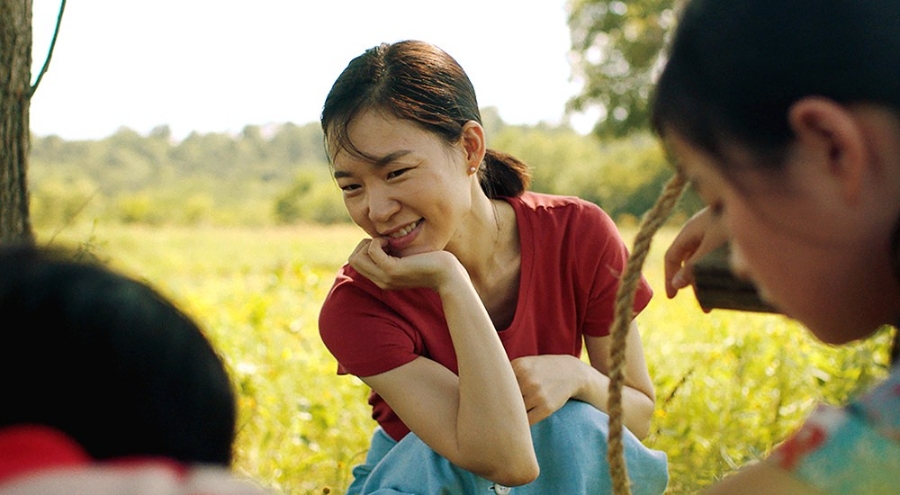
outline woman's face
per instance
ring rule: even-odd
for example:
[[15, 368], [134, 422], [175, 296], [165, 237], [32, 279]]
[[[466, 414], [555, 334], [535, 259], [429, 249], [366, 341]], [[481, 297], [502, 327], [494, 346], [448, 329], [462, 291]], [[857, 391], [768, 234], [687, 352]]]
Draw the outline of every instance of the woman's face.
[[375, 160], [367, 159], [341, 148], [333, 158], [334, 176], [343, 193], [344, 201], [352, 220], [374, 239], [387, 239], [387, 252], [399, 257], [419, 253], [443, 250], [458, 232], [460, 223], [471, 209], [471, 190], [474, 178], [468, 171], [465, 148], [461, 144], [449, 146], [437, 136], [410, 122], [376, 110], [368, 110], [355, 117], [348, 129], [349, 140], [358, 151]]
[[[838, 198], [833, 183], [823, 181], [817, 157], [800, 151], [790, 153], [784, 171], [774, 175], [748, 170], [739, 172], [739, 186], [724, 175], [714, 158], [673, 134], [666, 141], [684, 172], [705, 202], [729, 233], [732, 252], [731, 266], [737, 275], [751, 280], [760, 290], [761, 295], [785, 314], [802, 322], [823, 342], [838, 344], [865, 337], [885, 322], [885, 307], [897, 303], [885, 300], [884, 284], [895, 284], [884, 259], [873, 246], [882, 242], [883, 232], [872, 232], [871, 224]], [[734, 155], [734, 159], [749, 163], [750, 157]]]

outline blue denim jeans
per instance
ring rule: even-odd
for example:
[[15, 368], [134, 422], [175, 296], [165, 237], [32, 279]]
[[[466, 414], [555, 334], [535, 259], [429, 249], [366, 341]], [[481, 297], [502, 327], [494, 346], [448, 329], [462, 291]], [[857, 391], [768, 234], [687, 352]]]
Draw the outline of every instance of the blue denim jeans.
[[[353, 469], [354, 479], [346, 495], [372, 494], [385, 495], [392, 494], [445, 495], [478, 494], [493, 495], [497, 494], [528, 495], [568, 494], [599, 495], [613, 493], [607, 458], [608, 416], [587, 403], [571, 400], [565, 406], [549, 417], [530, 427], [540, 468], [540, 476], [534, 481], [526, 485], [509, 488], [496, 485], [490, 481], [457, 467], [436, 453], [411, 432], [398, 443], [380, 429], [376, 429], [366, 461]], [[658, 495], [664, 492], [668, 482], [667, 459], [665, 453], [646, 448], [627, 428], [624, 432], [625, 456], [633, 495]]]

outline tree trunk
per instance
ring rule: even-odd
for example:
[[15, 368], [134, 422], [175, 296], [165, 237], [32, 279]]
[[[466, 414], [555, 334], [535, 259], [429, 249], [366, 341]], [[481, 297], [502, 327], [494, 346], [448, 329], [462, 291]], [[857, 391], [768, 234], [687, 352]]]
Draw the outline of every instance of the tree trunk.
[[32, 0], [0, 0], [0, 243], [23, 242], [33, 243], [34, 239], [29, 217], [29, 199], [27, 183], [27, 170], [30, 141], [30, 125], [29, 118], [31, 91], [32, 13]]

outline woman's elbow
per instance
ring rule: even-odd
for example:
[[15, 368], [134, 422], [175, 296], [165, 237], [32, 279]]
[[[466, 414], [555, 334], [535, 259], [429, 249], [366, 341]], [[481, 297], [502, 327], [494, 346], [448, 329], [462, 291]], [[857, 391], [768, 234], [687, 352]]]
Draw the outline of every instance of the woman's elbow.
[[535, 453], [530, 443], [519, 448], [505, 448], [489, 453], [482, 450], [481, 456], [467, 456], [468, 462], [462, 462], [459, 466], [481, 477], [506, 486], [519, 486], [532, 482], [538, 477], [540, 470]]
[[649, 436], [652, 424], [652, 420], [655, 410], [655, 402], [652, 398], [642, 394], [635, 394], [634, 398], [631, 403], [631, 407], [627, 414], [625, 423], [628, 428], [638, 439], [643, 440]]
[[541, 472], [535, 456], [530, 456], [530, 458], [523, 459], [513, 463], [507, 463], [502, 466], [498, 466], [489, 473], [481, 475], [489, 480], [502, 485], [511, 487], [525, 485], [535, 480]]
[[631, 432], [641, 441], [645, 440], [649, 435], [651, 427], [651, 422], [649, 417], [645, 419], [641, 418], [629, 422], [628, 427]]

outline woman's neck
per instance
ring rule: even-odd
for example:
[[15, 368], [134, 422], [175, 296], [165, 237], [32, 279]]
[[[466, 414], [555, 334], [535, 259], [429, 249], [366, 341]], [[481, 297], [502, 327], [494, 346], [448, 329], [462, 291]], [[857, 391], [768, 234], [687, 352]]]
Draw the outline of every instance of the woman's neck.
[[510, 204], [503, 200], [489, 200], [486, 205], [490, 215], [481, 215], [481, 220], [473, 227], [465, 245], [468, 249], [461, 253], [454, 253], [466, 269], [474, 287], [489, 314], [496, 330], [507, 329], [514, 319], [518, 300], [521, 268], [520, 245], [515, 212]]
[[482, 195], [473, 202], [472, 214], [447, 247], [460, 261], [466, 269], [476, 288], [483, 286], [491, 280], [496, 279], [498, 274], [508, 271], [510, 263], [518, 260], [519, 252], [519, 243], [515, 212], [506, 200], [492, 200]]

